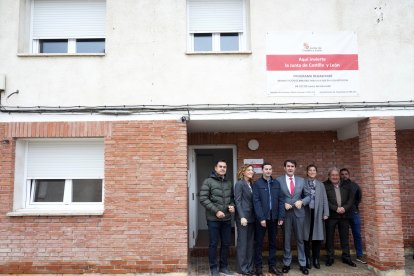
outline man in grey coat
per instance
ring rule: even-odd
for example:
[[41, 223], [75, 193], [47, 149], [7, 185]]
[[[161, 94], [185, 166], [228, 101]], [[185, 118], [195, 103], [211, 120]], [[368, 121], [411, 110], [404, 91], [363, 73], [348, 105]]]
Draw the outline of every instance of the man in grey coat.
[[304, 190], [305, 182], [303, 178], [294, 175], [296, 168], [296, 161], [292, 160], [286, 160], [284, 163], [284, 168], [285, 174], [277, 178], [281, 185], [281, 191], [284, 197], [284, 205], [286, 211], [284, 225], [284, 256], [283, 261], [284, 265], [282, 271], [284, 274], [289, 272], [292, 259], [291, 244], [291, 238], [292, 230], [295, 234], [295, 238], [297, 243], [298, 258], [300, 266], [300, 270], [304, 275], [308, 275], [309, 271], [306, 267], [306, 261], [304, 247], [304, 238], [303, 233], [305, 214], [304, 206], [309, 204], [310, 200], [310, 194], [305, 194]]

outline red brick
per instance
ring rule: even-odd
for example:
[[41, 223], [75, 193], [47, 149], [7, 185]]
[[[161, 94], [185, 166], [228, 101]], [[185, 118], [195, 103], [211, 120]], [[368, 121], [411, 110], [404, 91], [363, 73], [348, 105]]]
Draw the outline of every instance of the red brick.
[[[414, 194], [411, 193], [414, 181], [414, 131], [400, 131], [395, 134], [392, 121], [388, 118], [368, 119], [360, 124], [360, 137], [341, 141], [336, 140], [336, 132], [244, 133], [193, 133], [188, 135], [184, 124], [171, 121], [79, 122], [43, 123], [22, 123], [0, 124], [0, 136], [10, 139], [10, 145], [0, 145], [0, 220], [2, 232], [0, 247], [6, 245], [32, 261], [28, 264], [19, 263], [23, 258], [2, 255], [0, 261], [0, 273], [53, 273], [56, 267], [62, 267], [58, 273], [73, 273], [158, 272], [187, 271], [188, 262], [187, 251], [187, 139], [189, 145], [206, 144], [225, 144], [237, 146], [237, 162], [240, 166], [245, 158], [262, 158], [273, 163], [276, 175], [283, 174], [282, 161], [287, 158], [298, 159], [298, 174], [304, 175], [306, 164], [317, 163], [319, 170], [318, 177], [325, 181], [328, 168], [332, 166], [346, 167], [350, 169], [352, 178], [361, 185], [364, 195], [362, 206], [363, 238], [370, 263], [382, 270], [403, 266], [404, 262], [399, 260], [404, 244], [407, 248], [414, 242], [414, 216], [408, 212], [414, 208]], [[15, 138], [34, 137], [49, 137], [104, 137], [105, 153], [105, 215], [98, 217], [35, 217], [11, 218], [4, 215], [12, 208]], [[247, 149], [247, 140], [257, 138], [261, 144], [259, 150], [254, 152]], [[407, 208], [394, 208], [390, 201], [397, 197]], [[108, 265], [112, 261], [121, 261], [116, 265]], [[160, 210], [156, 205], [165, 206]], [[387, 240], [386, 244], [378, 242]]]
[[[11, 140], [9, 145], [0, 144], [0, 203], [0, 220], [1, 226], [0, 247], [5, 246], [13, 250], [13, 254], [8, 254], [0, 259], [0, 273], [109, 273], [162, 272], [166, 270], [186, 272], [188, 263], [187, 250], [187, 164], [187, 137], [185, 124], [173, 121], [162, 122], [140, 121], [126, 122], [104, 122], [0, 123], [0, 136]], [[12, 209], [15, 145], [14, 138], [47, 138], [60, 137], [105, 137], [105, 212], [103, 216], [65, 217], [8, 217], [4, 215]], [[172, 161], [184, 170], [175, 176], [176, 169], [170, 168]], [[145, 265], [132, 265], [125, 260], [139, 262], [145, 259]], [[182, 200], [173, 200], [175, 193], [183, 195]], [[170, 158], [166, 153], [181, 153]], [[19, 263], [30, 258], [32, 263]], [[164, 265], [161, 260], [174, 260]], [[170, 218], [176, 211], [180, 216]], [[167, 245], [170, 250], [159, 250]], [[177, 256], [177, 251], [186, 253]], [[146, 132], [141, 131], [142, 127], [147, 128]], [[77, 262], [71, 260], [83, 260]]]
[[396, 138], [395, 129], [395, 119], [391, 117], [389, 118], [370, 118], [359, 122], [359, 143], [360, 151], [364, 153], [360, 155], [360, 162], [365, 165], [361, 171], [361, 184], [367, 188], [364, 191], [364, 202], [366, 206], [377, 206], [367, 212], [370, 215], [365, 215], [365, 222], [369, 227], [365, 226], [368, 258], [371, 265], [381, 270], [402, 269], [404, 265], [404, 246], [401, 213], [401, 196], [399, 184], [399, 179]]

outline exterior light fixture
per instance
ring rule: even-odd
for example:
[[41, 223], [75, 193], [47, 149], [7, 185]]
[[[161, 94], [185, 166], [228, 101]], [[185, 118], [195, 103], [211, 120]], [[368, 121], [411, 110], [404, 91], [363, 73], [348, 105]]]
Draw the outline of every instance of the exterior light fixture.
[[4, 145], [7, 145], [11, 142], [7, 139], [4, 139], [0, 142]]
[[249, 140], [247, 145], [250, 150], [254, 151], [258, 149], [259, 147], [259, 143], [256, 139], [252, 139], [250, 140]]

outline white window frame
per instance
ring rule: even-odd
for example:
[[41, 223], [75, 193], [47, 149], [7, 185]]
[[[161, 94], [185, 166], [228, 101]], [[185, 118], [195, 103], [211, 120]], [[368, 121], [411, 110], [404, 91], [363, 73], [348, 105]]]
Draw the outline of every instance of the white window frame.
[[[189, 27], [190, 16], [190, 12], [189, 1], [187, 0], [187, 52], [190, 53], [242, 53], [244, 52], [249, 53], [249, 46], [247, 42], [248, 31], [248, 27], [249, 15], [248, 17], [249, 0], [242, 0], [243, 8], [242, 6], [243, 12], [243, 32], [236, 32], [232, 31], [224, 32], [212, 32], [212, 51], [195, 51], [194, 48], [194, 33], [190, 32]], [[238, 33], [239, 41], [239, 49], [235, 51], [221, 51], [220, 39], [220, 35], [226, 33]]]
[[[35, 192], [35, 185], [31, 185], [33, 180], [47, 180], [47, 178], [40, 178], [38, 179], [26, 179], [26, 191], [28, 191], [26, 201], [26, 208], [31, 209], [50, 209], [51, 207], [63, 210], [69, 209], [72, 210], [82, 210], [86, 209], [91, 210], [100, 210], [103, 208], [104, 194], [104, 180], [102, 179], [102, 195], [101, 202], [71, 202], [72, 188], [72, 179], [58, 179], [65, 181], [64, 195], [62, 202], [34, 202]], [[82, 178], [85, 179], [98, 179], [96, 178]]]
[[[104, 55], [106, 52], [106, 36], [98, 37], [86, 37], [70, 38], [66, 37], [54, 38], [35, 38], [34, 39], [33, 34], [34, 6], [34, 1], [36, 0], [29, 0], [30, 2], [30, 21], [29, 19], [30, 25], [29, 27], [30, 31], [30, 52], [33, 54], [44, 54], [49, 55], [53, 54], [57, 55], [68, 54], [78, 54], [76, 51], [76, 40], [79, 39], [104, 39], [105, 47], [105, 52], [103, 53], [98, 52], [84, 53], [78, 53], [81, 55], [89, 54], [98, 55]], [[67, 52], [63, 53], [41, 53], [40, 50], [40, 40], [47, 40], [50, 39], [58, 39], [67, 40], [68, 42], [68, 47]], [[105, 4], [106, 4], [106, 0], [105, 0]]]
[[198, 53], [201, 52], [218, 52], [222, 53], [235, 52], [245, 52], [246, 50], [244, 46], [245, 46], [245, 37], [242, 33], [238, 32], [238, 40], [239, 48], [238, 50], [230, 51], [222, 51], [221, 48], [221, 42], [220, 40], [221, 34], [227, 34], [222, 32], [220, 33], [211, 33], [212, 35], [212, 51], [195, 51], [194, 48], [194, 34], [196, 33], [190, 33], [189, 36], [190, 45], [189, 46], [190, 52]]
[[[94, 138], [72, 139], [19, 139], [16, 143], [16, 157], [14, 189], [13, 211], [6, 214], [9, 216], [32, 216], [45, 215], [49, 216], [58, 215], [102, 215], [104, 211], [105, 186], [104, 177], [78, 177], [74, 178], [68, 177], [64, 179], [60, 178], [46, 176], [44, 177], [40, 176], [33, 178], [28, 178], [27, 172], [29, 143], [31, 141], [43, 141], [46, 143], [49, 141], [102, 141], [102, 147], [104, 142], [103, 139]], [[72, 179], [102, 179], [102, 198], [101, 202], [71, 202], [72, 190]], [[56, 179], [65, 180], [64, 198], [62, 202], [34, 202], [34, 185], [32, 185], [32, 180], [38, 180]]]
[[[68, 42], [68, 49], [66, 53], [72, 54], [76, 53], [76, 39], [72, 39], [62, 38], [63, 40], [67, 40]], [[40, 54], [44, 54], [40, 52], [40, 39], [32, 39], [32, 53]], [[47, 54], [49, 53], [44, 53]], [[47, 40], [46, 38], [45, 40]]]

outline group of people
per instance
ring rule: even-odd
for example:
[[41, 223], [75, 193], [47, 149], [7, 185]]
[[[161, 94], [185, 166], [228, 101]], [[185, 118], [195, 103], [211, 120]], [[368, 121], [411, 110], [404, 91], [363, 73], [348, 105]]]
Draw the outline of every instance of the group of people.
[[[312, 164], [306, 167], [307, 175], [306, 179], [295, 175], [297, 165], [295, 160], [286, 160], [283, 165], [285, 174], [274, 179], [272, 175], [274, 169], [270, 163], [263, 163], [262, 168], [262, 177], [253, 183], [254, 169], [252, 165], [242, 165], [237, 174], [238, 181], [233, 185], [231, 181], [226, 178], [227, 164], [225, 160], [216, 161], [213, 173], [203, 182], [200, 192], [200, 203], [205, 207], [209, 236], [209, 247], [208, 251], [210, 271], [212, 276], [223, 275], [232, 275], [228, 267], [228, 258], [231, 239], [231, 222], [233, 212], [237, 229], [237, 272], [244, 275], [263, 275], [263, 242], [267, 231], [269, 249], [268, 262], [269, 272], [276, 275], [290, 272], [292, 260], [292, 235], [295, 238], [299, 265], [301, 273], [307, 276], [312, 266], [320, 270], [320, 252], [322, 240], [326, 240], [327, 259], [325, 265], [332, 266], [334, 262], [334, 236], [336, 227], [338, 227], [342, 252], [342, 262], [354, 267], [357, 265], [351, 260], [349, 244], [349, 229], [351, 225], [357, 256], [357, 261], [364, 263], [360, 230], [360, 219], [358, 207], [362, 196], [359, 186], [350, 180], [348, 169], [330, 168], [328, 174], [328, 179], [323, 183], [316, 179], [317, 175], [317, 167]], [[277, 268], [276, 255], [276, 239], [279, 225], [283, 229], [284, 241], [283, 266], [281, 271]], [[217, 264], [217, 249], [221, 240], [219, 264]]]

